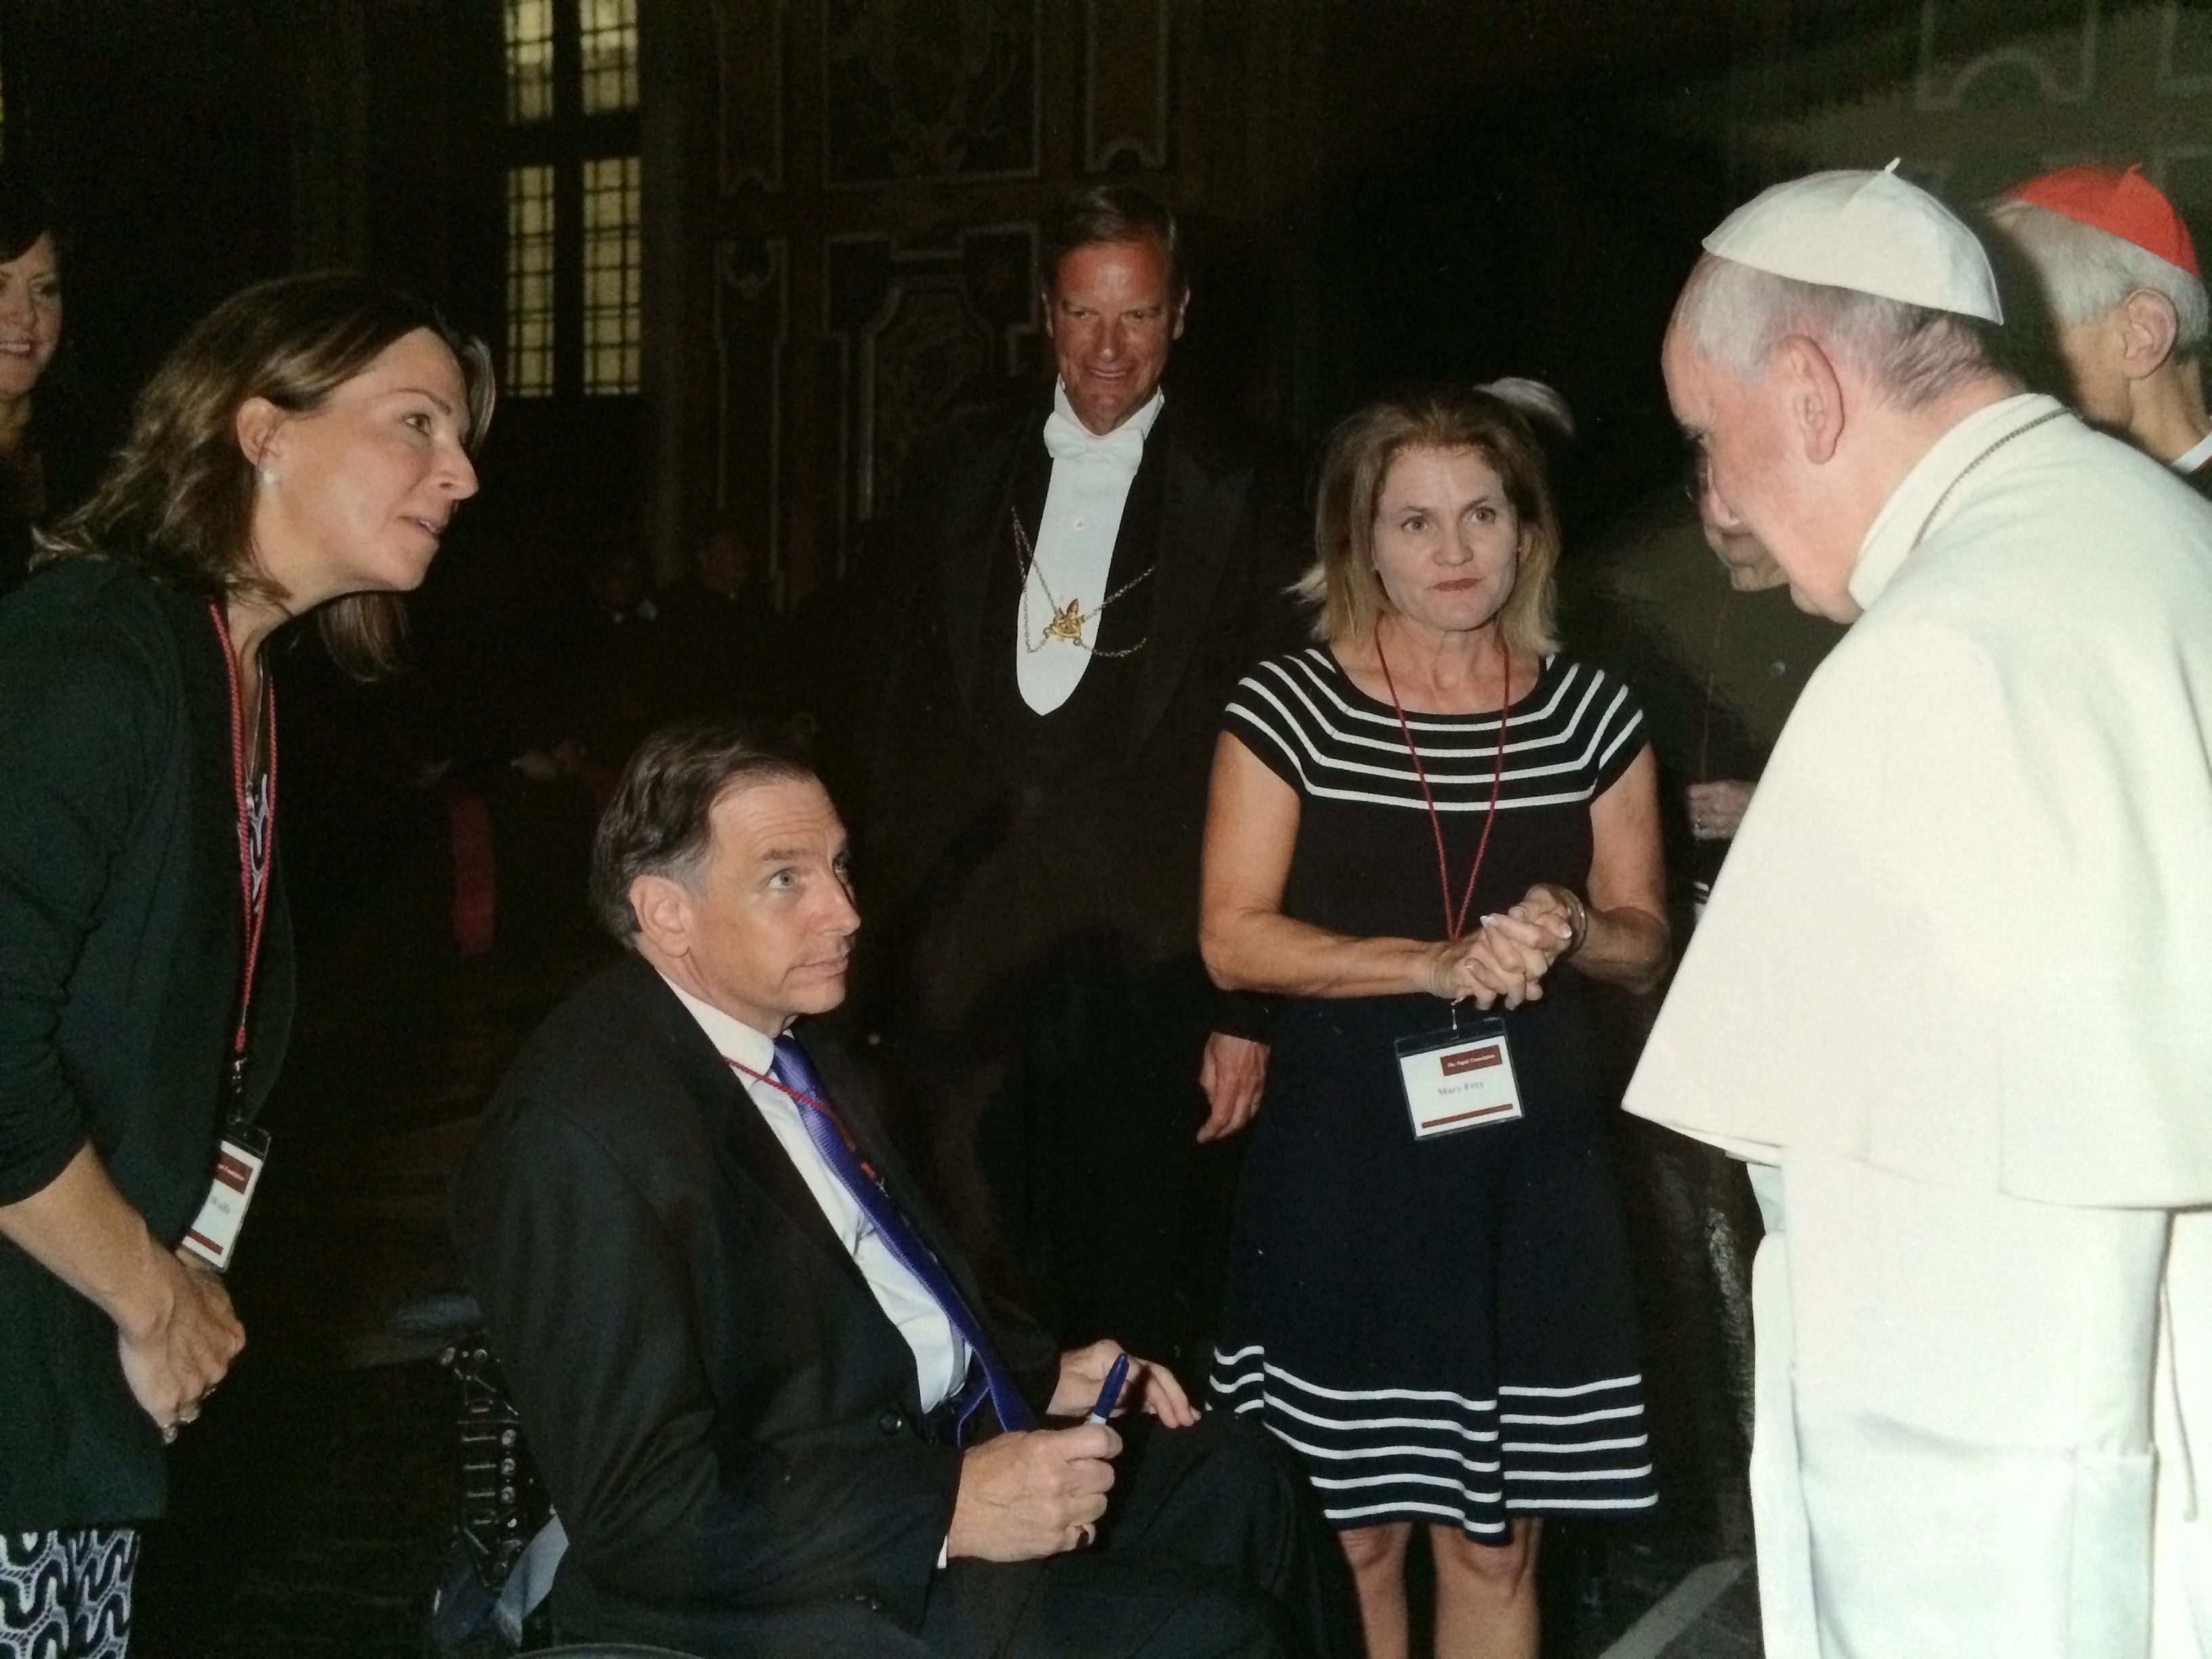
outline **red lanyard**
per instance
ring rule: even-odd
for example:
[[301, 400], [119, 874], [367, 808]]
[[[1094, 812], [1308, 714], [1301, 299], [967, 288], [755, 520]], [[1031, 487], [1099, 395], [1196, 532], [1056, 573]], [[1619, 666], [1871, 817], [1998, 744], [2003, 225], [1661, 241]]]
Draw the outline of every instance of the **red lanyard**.
[[827, 1103], [802, 1091], [797, 1090], [769, 1073], [761, 1073], [725, 1054], [726, 1062], [733, 1071], [782, 1093], [804, 1108], [816, 1112], [831, 1126], [864, 1173], [880, 1188], [884, 1188], [883, 1180], [860, 1152], [856, 1141], [839, 1115]]
[[233, 779], [240, 855], [244, 955], [241, 987], [232, 1064], [234, 1085], [241, 1084], [248, 1036], [248, 1019], [268, 903], [270, 868], [273, 862], [277, 777], [277, 748], [273, 685], [264, 675], [263, 731], [267, 751], [267, 813], [257, 884], [248, 793], [243, 703], [239, 672], [224, 612], [217, 601], [210, 601], [210, 611], [221, 641], [228, 684]]
[[1484, 828], [1463, 893], [1455, 909], [1441, 817], [1437, 808], [1419, 749], [1415, 744], [1395, 689], [1379, 630], [1375, 636], [1377, 656], [1426, 806], [1435, 839], [1448, 939], [1455, 943], [1461, 937], [1498, 814], [1509, 724], [1511, 653], [1501, 638], [1501, 696], [1492, 789]]

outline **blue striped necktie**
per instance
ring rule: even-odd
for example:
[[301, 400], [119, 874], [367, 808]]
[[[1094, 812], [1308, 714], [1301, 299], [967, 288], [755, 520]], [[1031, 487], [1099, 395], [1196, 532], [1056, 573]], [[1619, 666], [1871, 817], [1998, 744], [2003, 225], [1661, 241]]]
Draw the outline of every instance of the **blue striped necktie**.
[[[811, 1143], [860, 1205], [887, 1246], [927, 1291], [973, 1352], [1001, 1428], [1015, 1431], [1036, 1428], [1036, 1421], [1011, 1373], [948, 1273], [871, 1170], [863, 1164], [835, 1112], [827, 1091], [798, 1042], [787, 1036], [775, 1038], [772, 1076], [799, 1103], [799, 1118]], [[962, 1414], [963, 1440], [968, 1415], [976, 1402], [971, 1400]]]

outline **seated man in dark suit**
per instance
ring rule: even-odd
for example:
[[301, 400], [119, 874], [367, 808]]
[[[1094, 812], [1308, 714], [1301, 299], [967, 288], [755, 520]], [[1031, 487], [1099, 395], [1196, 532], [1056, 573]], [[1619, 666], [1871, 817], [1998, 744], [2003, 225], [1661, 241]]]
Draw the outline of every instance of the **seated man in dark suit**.
[[1133, 1358], [1124, 1400], [1140, 1417], [1039, 1429], [1036, 1415], [1084, 1419], [1121, 1350], [1109, 1340], [1060, 1355], [1039, 1328], [985, 1300], [881, 1127], [867, 1082], [836, 1044], [794, 1022], [837, 1006], [858, 923], [837, 811], [805, 763], [738, 727], [696, 726], [651, 738], [631, 762], [600, 826], [592, 866], [595, 905], [634, 955], [577, 993], [534, 1036], [504, 1080], [458, 1177], [453, 1214], [462, 1259], [570, 1543], [552, 1592], [562, 1636], [660, 1643], [703, 1655], [1253, 1656], [1358, 1651], [1340, 1559], [1297, 1476], [1264, 1436], [1196, 1413], [1167, 1368]]

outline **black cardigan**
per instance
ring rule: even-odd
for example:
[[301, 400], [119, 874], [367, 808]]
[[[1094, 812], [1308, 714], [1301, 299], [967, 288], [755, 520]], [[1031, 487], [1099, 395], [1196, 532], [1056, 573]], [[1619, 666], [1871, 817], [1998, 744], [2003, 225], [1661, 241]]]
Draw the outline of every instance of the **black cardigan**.
[[[52, 1182], [88, 1140], [157, 1238], [173, 1245], [197, 1212], [213, 1166], [240, 972], [242, 924], [226, 664], [206, 599], [174, 591], [121, 562], [92, 558], [46, 568], [0, 604], [0, 1204], [23, 1200]], [[13, 1244], [0, 1243], [0, 1530], [33, 1531], [132, 1522], [160, 1515], [167, 1495], [161, 1436], [127, 1389], [110, 1320]], [[273, 867], [248, 1066], [247, 1109], [264, 1100], [289, 1036], [294, 993], [289, 922], [279, 871]]]

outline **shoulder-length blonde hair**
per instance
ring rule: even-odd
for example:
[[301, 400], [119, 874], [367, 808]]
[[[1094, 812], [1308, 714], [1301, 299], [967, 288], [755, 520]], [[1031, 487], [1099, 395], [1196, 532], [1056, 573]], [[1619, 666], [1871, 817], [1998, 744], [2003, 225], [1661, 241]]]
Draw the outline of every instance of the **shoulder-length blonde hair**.
[[[489, 355], [481, 342], [457, 331], [430, 306], [381, 280], [355, 273], [327, 272], [284, 277], [251, 286], [226, 300], [191, 328], [155, 372], [137, 400], [130, 435], [92, 497], [40, 540], [40, 562], [95, 555], [126, 560], [182, 588], [218, 599], [240, 592], [283, 603], [287, 596], [258, 566], [251, 533], [257, 480], [234, 430], [237, 413], [251, 398], [264, 398], [289, 416], [311, 415], [392, 343], [419, 330], [428, 330], [454, 352], [468, 398], [463, 442], [473, 453], [488, 429], [496, 394]], [[371, 678], [393, 666], [404, 630], [398, 595], [375, 592], [343, 596], [314, 611], [317, 628], [335, 663], [356, 678]]]
[[1539, 382], [1510, 380], [1477, 388], [1438, 387], [1396, 395], [1364, 407], [1344, 420], [1331, 434], [1321, 465], [1315, 524], [1316, 562], [1297, 585], [1297, 595], [1317, 608], [1313, 635], [1322, 641], [1364, 642], [1390, 607], [1374, 564], [1374, 531], [1380, 496], [1392, 464], [1407, 450], [1473, 451], [1495, 470], [1528, 538], [1513, 589], [1500, 614], [1502, 634], [1510, 647], [1540, 656], [1557, 651], [1555, 577], [1562, 539], [1543, 453], [1530, 424], [1531, 412], [1571, 433], [1565, 401]]

